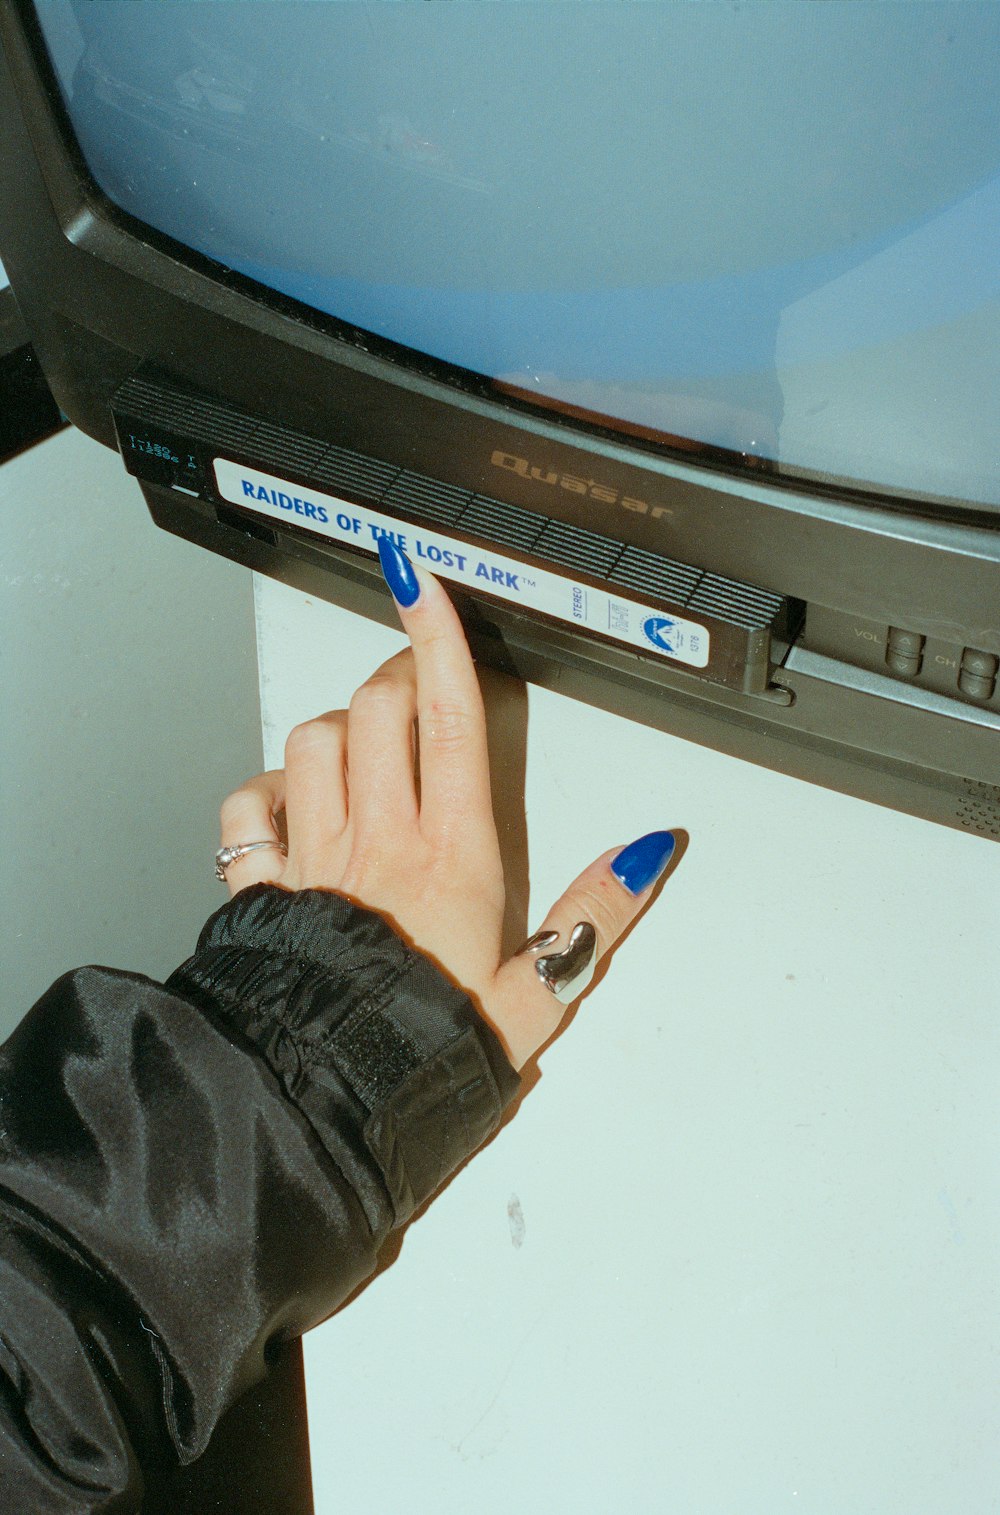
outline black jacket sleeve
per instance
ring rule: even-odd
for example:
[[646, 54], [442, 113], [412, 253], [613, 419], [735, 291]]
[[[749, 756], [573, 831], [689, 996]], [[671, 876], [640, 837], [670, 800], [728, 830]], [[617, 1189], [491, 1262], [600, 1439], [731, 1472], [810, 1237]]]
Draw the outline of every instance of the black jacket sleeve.
[[260, 886], [242, 892], [207, 923], [195, 954], [165, 984], [101, 967], [81, 969], [56, 982], [0, 1051], [0, 1506], [8, 1515], [136, 1510], [156, 1470], [198, 1457], [228, 1405], [261, 1376], [269, 1343], [297, 1335], [324, 1318], [373, 1270], [381, 1243], [496, 1127], [519, 1082], [494, 1035], [463, 993], [376, 916], [331, 893]]

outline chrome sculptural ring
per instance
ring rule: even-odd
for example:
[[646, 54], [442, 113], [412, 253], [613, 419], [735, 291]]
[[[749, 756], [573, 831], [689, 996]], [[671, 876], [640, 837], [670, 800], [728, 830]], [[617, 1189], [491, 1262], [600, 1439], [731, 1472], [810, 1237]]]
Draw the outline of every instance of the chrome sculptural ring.
[[541, 931], [534, 934], [519, 950], [518, 955], [529, 953], [534, 955], [534, 966], [539, 979], [561, 1004], [569, 1005], [589, 986], [594, 974], [597, 956], [597, 941], [595, 929], [591, 923], [584, 921], [576, 924], [570, 933], [568, 945], [562, 951], [548, 952], [544, 950], [558, 941], [560, 933], [556, 931]]
[[262, 848], [276, 848], [280, 850], [283, 856], [287, 856], [287, 846], [279, 841], [270, 839], [220, 847], [215, 856], [215, 876], [222, 882], [226, 882], [226, 870], [229, 865], [251, 852]]

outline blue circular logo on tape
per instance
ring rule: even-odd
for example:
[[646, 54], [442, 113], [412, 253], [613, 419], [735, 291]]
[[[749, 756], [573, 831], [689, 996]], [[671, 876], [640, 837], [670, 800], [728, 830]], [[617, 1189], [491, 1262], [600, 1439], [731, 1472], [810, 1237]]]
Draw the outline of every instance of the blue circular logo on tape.
[[661, 615], [654, 615], [646, 618], [642, 623], [642, 630], [648, 642], [659, 651], [675, 655], [675, 647], [672, 633], [676, 624], [674, 620]]

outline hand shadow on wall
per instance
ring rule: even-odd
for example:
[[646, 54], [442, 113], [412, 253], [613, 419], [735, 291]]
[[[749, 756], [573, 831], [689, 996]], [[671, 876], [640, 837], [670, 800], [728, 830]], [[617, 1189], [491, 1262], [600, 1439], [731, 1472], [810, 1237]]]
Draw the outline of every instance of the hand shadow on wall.
[[[494, 818], [497, 828], [506, 892], [506, 904], [502, 935], [502, 954], [505, 961], [521, 947], [529, 935], [528, 916], [530, 887], [527, 819], [525, 809], [528, 709], [528, 687], [519, 679], [480, 664], [478, 670], [485, 703]], [[344, 1309], [396, 1261], [402, 1249], [406, 1232], [476, 1156], [473, 1152], [384, 1244], [376, 1269], [337, 1309]], [[532, 1092], [542, 1077], [537, 1061], [551, 1043], [569, 1027], [587, 995], [583, 996], [570, 1008], [557, 1030], [521, 1070], [521, 1086], [518, 1096], [485, 1146], [489, 1146], [517, 1114], [523, 1100]], [[687, 832], [675, 830], [676, 846], [667, 871], [658, 882], [645, 908], [621, 937], [618, 945], [625, 941], [677, 867], [688, 845]], [[604, 979], [613, 958], [613, 952], [602, 960], [588, 993]]]
[[[503, 960], [514, 954], [528, 937], [529, 864], [525, 796], [528, 708], [527, 688], [521, 680], [480, 664], [477, 669], [484, 698], [494, 820], [497, 828], [506, 896], [502, 936]], [[346, 1308], [394, 1263], [401, 1252], [406, 1232], [476, 1155], [472, 1153], [384, 1244], [376, 1268], [333, 1313]], [[522, 1089], [488, 1144], [496, 1138], [540, 1076], [533, 1058], [522, 1072]]]

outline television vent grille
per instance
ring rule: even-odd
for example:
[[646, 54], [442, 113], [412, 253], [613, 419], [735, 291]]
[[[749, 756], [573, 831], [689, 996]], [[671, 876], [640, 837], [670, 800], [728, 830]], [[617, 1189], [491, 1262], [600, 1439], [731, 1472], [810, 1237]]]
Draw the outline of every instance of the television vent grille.
[[255, 430], [250, 441], [254, 451], [264, 462], [272, 463], [278, 467], [289, 466], [297, 470], [314, 471], [321, 457], [327, 449], [325, 444], [305, 435], [263, 422]]
[[1000, 840], [1000, 787], [965, 778], [962, 782], [962, 794], [959, 800], [956, 816], [959, 825], [970, 832], [995, 840]]
[[705, 571], [664, 558], [644, 549], [627, 546], [610, 577], [615, 582], [647, 593], [651, 590], [659, 596], [686, 604]]
[[398, 468], [366, 457], [351, 450], [332, 446], [323, 452], [318, 462], [311, 469], [311, 480], [317, 484], [322, 484], [338, 491], [379, 500], [400, 472]]
[[399, 474], [380, 502], [384, 508], [397, 507], [414, 511], [432, 520], [449, 525], [456, 523], [469, 497], [469, 491], [409, 472]]
[[548, 520], [538, 540], [536, 552], [552, 561], [583, 570], [599, 577], [608, 578], [622, 553], [623, 543], [559, 521]]
[[781, 596], [740, 584], [713, 574], [706, 574], [690, 597], [686, 607], [693, 611], [707, 613], [751, 631], [765, 628], [771, 625], [783, 604]]
[[257, 419], [245, 417], [218, 403], [179, 392], [138, 377], [131, 377], [116, 394], [116, 404], [138, 419], [212, 444], [227, 443], [235, 447], [245, 448], [252, 434], [261, 423]]
[[545, 525], [544, 519], [523, 510], [487, 496], [476, 495], [462, 514], [460, 522], [462, 528], [472, 533], [492, 538], [507, 545], [529, 550], [533, 548]]

